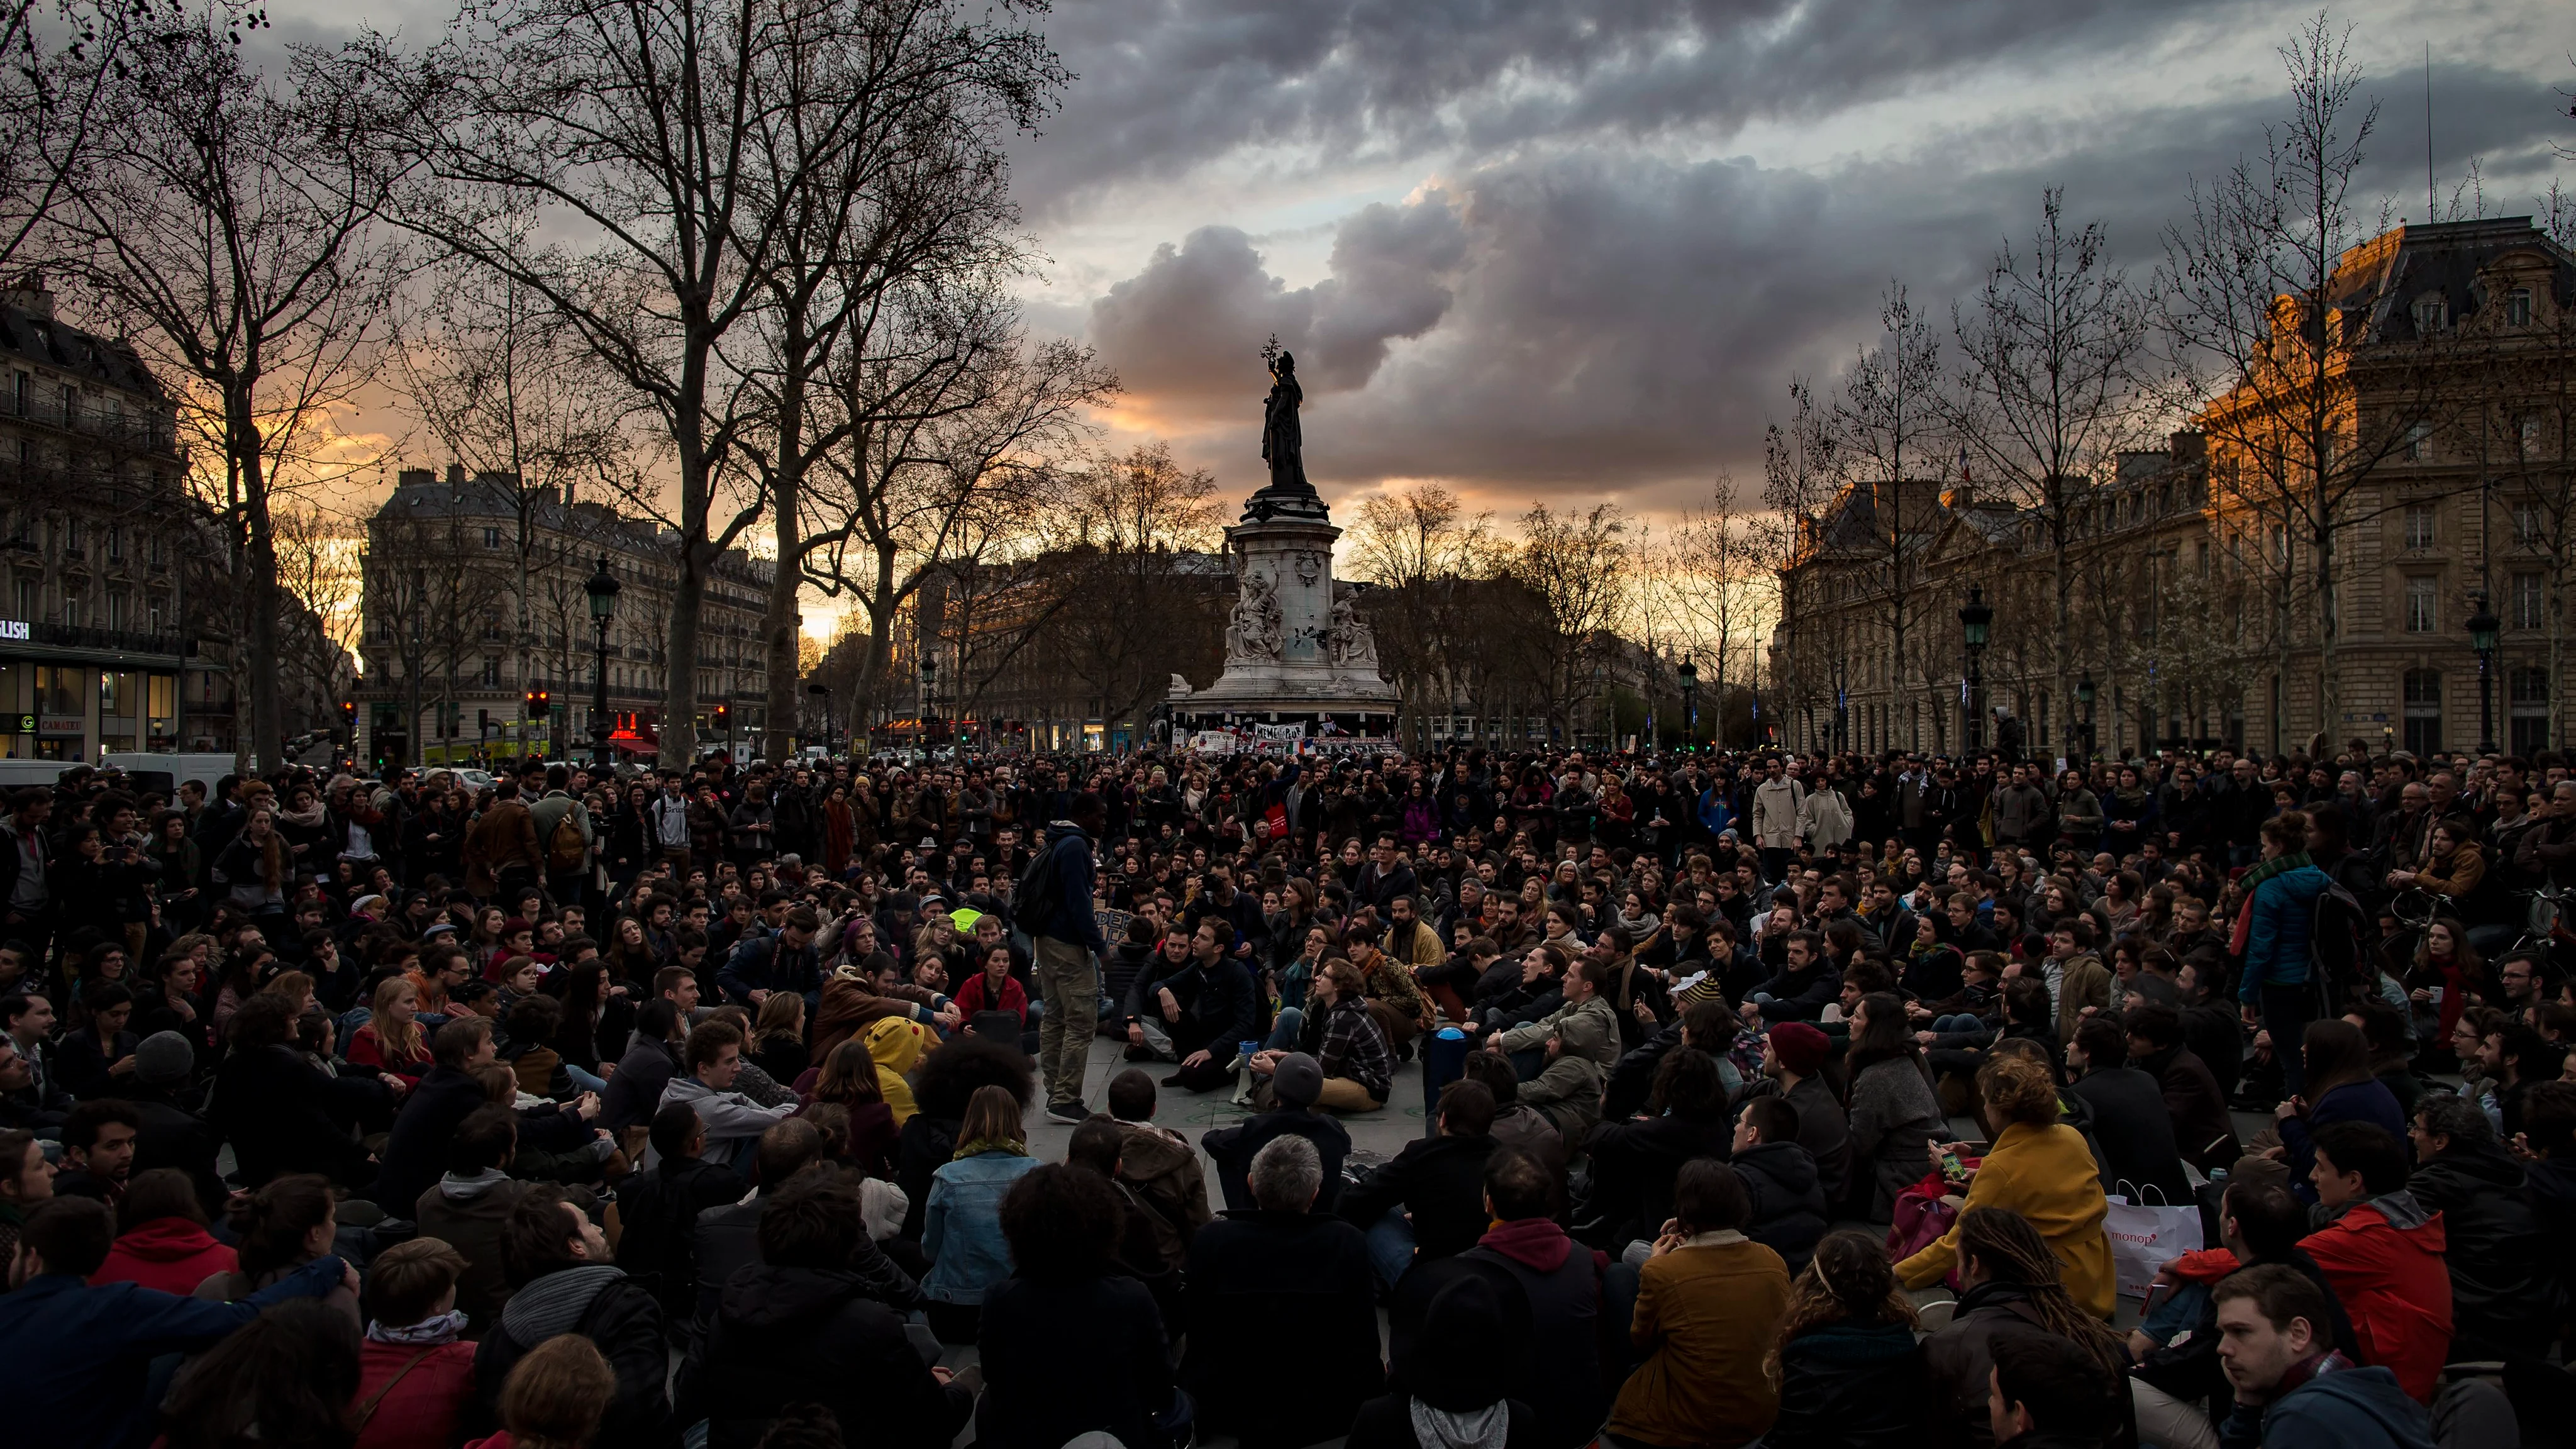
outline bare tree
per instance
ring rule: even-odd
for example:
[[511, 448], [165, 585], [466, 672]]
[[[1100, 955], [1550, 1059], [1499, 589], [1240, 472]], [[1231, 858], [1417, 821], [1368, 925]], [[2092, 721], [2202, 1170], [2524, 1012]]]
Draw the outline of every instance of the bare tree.
[[110, 80], [99, 159], [49, 225], [82, 283], [180, 399], [182, 418], [209, 446], [195, 481], [230, 533], [243, 647], [234, 661], [246, 676], [252, 723], [237, 748], [269, 764], [282, 737], [274, 507], [291, 492], [370, 461], [349, 458], [329, 429], [330, 414], [366, 380], [378, 323], [398, 276], [397, 257], [373, 239], [367, 224], [378, 199], [341, 124], [308, 83], [291, 91], [245, 65], [224, 11], [210, 9], [155, 37], [153, 65], [132, 67]]
[[[191, 19], [182, 4], [157, 0], [0, 0], [0, 135], [9, 139], [0, 149], [0, 271], [36, 256], [42, 229], [91, 178], [114, 89], [135, 69], [158, 63], [156, 40], [166, 31], [186, 31]], [[228, 6], [223, 12], [229, 37], [237, 40], [240, 29], [266, 23], [254, 11]]]
[[1579, 705], [1591, 699], [1607, 683], [1600, 676], [1614, 656], [1618, 632], [1629, 606], [1624, 569], [1630, 559], [1629, 521], [1615, 505], [1602, 503], [1582, 512], [1556, 513], [1540, 502], [1522, 516], [1520, 539], [1509, 560], [1509, 572], [1541, 603], [1544, 627], [1529, 643], [1541, 657], [1542, 705], [1559, 737], [1571, 742]]
[[883, 692], [897, 620], [926, 576], [949, 561], [994, 558], [988, 537], [995, 517], [1016, 515], [1024, 526], [1044, 517], [1059, 480], [1058, 457], [1089, 436], [1089, 408], [1115, 397], [1116, 383], [1087, 348], [1060, 342], [1028, 347], [1014, 311], [995, 292], [985, 289], [960, 295], [893, 299], [855, 324], [832, 369], [827, 405], [842, 420], [805, 481], [806, 524], [797, 535], [805, 579], [829, 596], [850, 595], [868, 622], [858, 693], [871, 698]]
[[404, 731], [414, 763], [424, 763], [431, 730], [424, 722], [424, 711], [434, 707], [439, 721], [447, 721], [457, 702], [459, 681], [477, 645], [475, 624], [493, 589], [507, 582], [478, 568], [479, 548], [470, 548], [462, 514], [452, 507], [421, 514], [382, 511], [368, 522], [360, 563], [366, 582], [362, 601], [361, 650], [372, 672], [392, 676], [402, 683], [407, 709]]
[[1163, 444], [1153, 442], [1064, 477], [1054, 555], [1060, 562], [1056, 586], [1066, 595], [1046, 633], [1046, 644], [1108, 721], [1131, 721], [1141, 729], [1148, 706], [1163, 696], [1170, 672], [1213, 665], [1214, 648], [1187, 651], [1188, 640], [1215, 643], [1216, 579], [1191, 563], [1208, 560], [1221, 539], [1215, 482], [1208, 472], [1182, 469]]
[[[631, 495], [679, 533], [660, 754], [674, 763], [692, 751], [703, 596], [715, 561], [772, 510], [743, 446], [774, 419], [773, 404], [724, 350], [756, 312], [775, 303], [780, 253], [792, 225], [812, 218], [815, 188], [846, 187], [868, 147], [876, 163], [962, 119], [980, 134], [1028, 126], [1046, 112], [1066, 76], [1036, 32], [965, 18], [957, 5], [928, 0], [470, 0], [446, 40], [415, 61], [374, 35], [351, 50], [349, 90], [369, 96], [375, 132], [408, 182], [391, 214], [450, 253], [531, 289], [659, 419], [675, 477], [639, 475]], [[540, 210], [571, 224], [579, 245], [529, 224]], [[793, 147], [767, 144], [794, 131]]]
[[1791, 402], [1789, 421], [1765, 425], [1763, 514], [1753, 521], [1752, 540], [1768, 572], [1777, 582], [1777, 610], [1786, 646], [1775, 659], [1772, 686], [1776, 713], [1805, 708], [1812, 682], [1801, 674], [1804, 653], [1798, 637], [1802, 621], [1817, 614], [1825, 600], [1807, 596], [1804, 563], [1814, 556], [1836, 488], [1835, 442], [1827, 414], [1817, 406], [1810, 381], [1793, 375], [1788, 386]]
[[2210, 183], [2193, 182], [2189, 217], [2168, 227], [2152, 293], [2162, 356], [2150, 382], [2173, 412], [2192, 414], [2209, 436], [2214, 479], [2249, 537], [2240, 551], [2271, 579], [2277, 707], [2272, 710], [2273, 747], [2282, 747], [2300, 612], [2305, 611], [2318, 650], [2316, 719], [2322, 728], [2341, 717], [2344, 539], [2387, 507], [2374, 486], [2380, 469], [2430, 417], [2439, 324], [2403, 327], [2403, 341], [2375, 336], [2374, 293], [2335, 287], [2347, 253], [2367, 239], [2350, 199], [2377, 116], [2341, 31], [2321, 14], [2280, 48], [2291, 91], [2288, 117], [2266, 129], [2264, 150]]
[[1417, 752], [1429, 750], [1429, 714], [1449, 715], [1465, 686], [1466, 638], [1492, 622], [1471, 623], [1473, 587], [1492, 561], [1494, 550], [1490, 513], [1466, 514], [1454, 493], [1436, 484], [1419, 484], [1395, 492], [1374, 494], [1362, 501], [1352, 533], [1351, 560], [1356, 577], [1374, 587], [1366, 602], [1381, 655], [1399, 689], [1403, 717], [1398, 727], [1411, 735]]
[[558, 510], [571, 507], [584, 484], [606, 491], [631, 472], [624, 396], [601, 387], [583, 347], [538, 295], [512, 278], [452, 264], [442, 269], [411, 311], [396, 316], [392, 376], [403, 402], [476, 489], [509, 516], [515, 620], [512, 637], [523, 690], [540, 676], [535, 659], [541, 647], [551, 651], [555, 677], [570, 681], [579, 650], [563, 580], [588, 567]]
[[2049, 560], [2050, 607], [2043, 622], [2049, 641], [2051, 715], [2061, 740], [2071, 739], [2076, 712], [2070, 676], [2078, 650], [2075, 630], [2079, 559], [2096, 501], [2134, 416], [2130, 389], [2147, 335], [2144, 313], [2120, 270], [2109, 265], [2107, 235], [2099, 221], [2070, 230], [2063, 214], [2062, 188], [2043, 192], [2042, 215], [2027, 253], [2004, 246], [1970, 308], [1953, 307], [1953, 328], [1961, 354], [1954, 427], [1977, 470], [2039, 527]]
[[[1859, 355], [1844, 379], [1843, 397], [1831, 409], [1834, 456], [1846, 485], [1840, 508], [1828, 526], [1839, 536], [1830, 542], [1868, 554], [1877, 576], [1859, 575], [1872, 628], [1885, 640], [1891, 698], [1904, 699], [1918, 684], [1940, 706], [1929, 672], [1908, 651], [1918, 621], [1930, 613], [1923, 592], [1923, 566], [1936, 532], [1926, 470], [1936, 465], [1948, 405], [1942, 396], [1939, 346], [1924, 318], [1911, 306], [1904, 284], [1892, 282], [1882, 301], [1882, 341]], [[1905, 714], [1908, 747], [1921, 750], [1922, 710], [1909, 704]]]
[[1716, 484], [1713, 503], [1707, 510], [1686, 515], [1671, 536], [1658, 582], [1669, 600], [1680, 637], [1696, 655], [1705, 654], [1713, 668], [1703, 681], [1704, 696], [1722, 727], [1727, 690], [1741, 652], [1778, 616], [1774, 607], [1779, 577], [1768, 568], [1760, 528], [1734, 506], [1732, 480], [1722, 476]]

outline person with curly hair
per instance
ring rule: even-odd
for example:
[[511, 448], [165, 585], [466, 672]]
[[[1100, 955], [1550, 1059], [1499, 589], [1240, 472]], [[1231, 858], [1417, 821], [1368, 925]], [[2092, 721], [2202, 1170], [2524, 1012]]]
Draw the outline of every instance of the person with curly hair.
[[[1038, 1166], [1014, 1182], [1000, 1204], [1000, 1224], [1014, 1264], [1012, 1276], [986, 1293], [979, 1342], [988, 1389], [977, 1412], [978, 1443], [990, 1449], [1055, 1449], [1082, 1434], [1105, 1431], [1132, 1449], [1165, 1449], [1173, 1439], [1175, 1404], [1185, 1412], [1187, 1400], [1174, 1389], [1162, 1319], [1151, 1290], [1116, 1264], [1129, 1210], [1111, 1178], [1069, 1163]], [[1079, 1323], [1090, 1351], [1070, 1358], [1064, 1351], [1064, 1331]], [[1101, 1130], [1115, 1134], [1107, 1119], [1095, 1118]]]
[[1780, 1387], [1780, 1415], [1762, 1441], [1766, 1449], [1908, 1449], [1928, 1430], [1924, 1356], [1914, 1338], [1918, 1318], [1909, 1299], [1897, 1289], [1885, 1251], [1874, 1235], [1845, 1229], [1824, 1237], [1806, 1269], [1791, 1283], [1788, 1316], [1767, 1368]]
[[[2047, 1067], [2020, 1055], [1996, 1054], [1979, 1069], [1977, 1080], [1993, 1142], [1971, 1182], [1962, 1212], [1979, 1207], [2008, 1208], [2031, 1221], [2066, 1268], [2067, 1291], [2096, 1318], [2108, 1319], [2114, 1306], [2115, 1283], [2108, 1241], [2103, 1230], [2108, 1207], [2096, 1162], [2080, 1131], [2060, 1122], [2058, 1095]], [[1909, 1290], [1927, 1287], [1942, 1280], [1958, 1263], [1959, 1224], [1896, 1266], [1898, 1277]]]

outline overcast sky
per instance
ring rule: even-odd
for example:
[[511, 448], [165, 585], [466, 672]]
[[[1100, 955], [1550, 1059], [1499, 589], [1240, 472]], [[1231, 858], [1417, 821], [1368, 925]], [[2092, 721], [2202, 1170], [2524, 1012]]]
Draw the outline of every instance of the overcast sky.
[[[2276, 46], [2316, 7], [2262, 0], [1060, 0], [1044, 25], [1076, 79], [1044, 133], [1014, 143], [1016, 190], [1049, 267], [1028, 289], [1034, 324], [1095, 343], [1130, 389], [1113, 432], [1162, 437], [1238, 495], [1259, 484], [1260, 343], [1274, 332], [1301, 357], [1309, 471], [1336, 501], [1400, 479], [1440, 479], [1507, 515], [1535, 500], [1620, 503], [1657, 514], [1703, 502], [1721, 473], [1758, 488], [1760, 434], [1795, 371], [1830, 379], [1874, 331], [1879, 291], [1896, 277], [1939, 314], [1974, 285], [2002, 239], [2028, 235], [2043, 187], [2063, 184], [2072, 217], [2106, 221], [2118, 256], [2143, 280], [2189, 185], [2256, 147], [2284, 92]], [[2431, 160], [2445, 193], [2480, 159], [2489, 211], [2522, 214], [2559, 170], [2551, 144], [2576, 145], [2561, 88], [2576, 88], [2576, 9], [2559, 0], [2376, 0], [2336, 8], [2382, 104], [2369, 181], [2405, 215], [2425, 215], [2425, 44], [2431, 48]], [[449, 13], [437, 0], [269, 0], [281, 40], [324, 40], [363, 20], [428, 39]]]

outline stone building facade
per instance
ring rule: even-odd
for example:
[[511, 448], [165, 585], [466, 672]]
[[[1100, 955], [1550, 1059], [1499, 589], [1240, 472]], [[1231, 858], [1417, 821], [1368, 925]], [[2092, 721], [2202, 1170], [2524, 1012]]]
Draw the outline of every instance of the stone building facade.
[[[477, 757], [586, 755], [590, 742], [597, 639], [584, 586], [604, 556], [621, 585], [608, 637], [612, 740], [622, 752], [649, 762], [656, 750], [668, 675], [667, 623], [677, 570], [675, 534], [603, 504], [518, 488], [508, 475], [477, 474], [402, 469], [393, 492], [368, 520], [362, 572], [362, 679], [357, 688], [361, 757], [390, 764], [461, 763]], [[705, 595], [697, 672], [697, 738], [705, 747], [753, 748], [765, 717], [766, 671], [759, 630], [770, 581], [766, 570], [740, 549], [719, 558]]]
[[[2040, 757], [2214, 744], [2298, 752], [2358, 740], [2373, 750], [2564, 749], [2569, 716], [2562, 689], [2576, 546], [2576, 257], [2523, 217], [2398, 228], [2343, 254], [2322, 307], [2282, 299], [2274, 327], [2322, 329], [2325, 385], [2307, 390], [2263, 369], [2208, 404], [2160, 450], [2120, 453], [2106, 475], [2065, 489], [2058, 512], [1984, 492], [1965, 477], [1853, 486], [1802, 528], [1803, 545], [1780, 575], [1784, 620], [1772, 643], [1770, 710], [1794, 748], [1955, 751], [1974, 736], [1992, 744], [2001, 708]], [[1974, 701], [1959, 612], [1972, 589], [1995, 611]], [[2063, 674], [2054, 597], [2060, 510], [2073, 588]], [[2481, 706], [2481, 659], [2469, 625], [2484, 612], [2497, 626]], [[2080, 706], [2065, 679], [2091, 682], [2093, 705]]]

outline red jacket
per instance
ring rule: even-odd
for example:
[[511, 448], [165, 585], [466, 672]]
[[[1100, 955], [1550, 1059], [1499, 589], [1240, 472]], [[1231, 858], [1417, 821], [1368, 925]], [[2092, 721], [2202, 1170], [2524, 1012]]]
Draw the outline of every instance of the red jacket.
[[2446, 1235], [2441, 1213], [2425, 1214], [2410, 1194], [2399, 1192], [2350, 1208], [2340, 1220], [2299, 1243], [2324, 1270], [2351, 1321], [2364, 1364], [2388, 1367], [2408, 1394], [2429, 1405], [2448, 1354], [2453, 1330], [2451, 1280], [2445, 1253]]
[[[458, 1417], [473, 1393], [475, 1343], [459, 1341], [433, 1347], [383, 1394], [358, 1434], [352, 1449], [446, 1449], [457, 1441]], [[362, 1345], [360, 1386], [352, 1405], [353, 1412], [376, 1396], [422, 1348], [367, 1339]]]
[[206, 1229], [181, 1216], [152, 1219], [117, 1237], [101, 1266], [90, 1278], [91, 1285], [127, 1282], [188, 1298], [207, 1277], [237, 1269], [236, 1250], [215, 1240]]
[[1004, 976], [999, 1001], [989, 999], [985, 990], [986, 978], [982, 972], [976, 972], [955, 992], [954, 1001], [962, 1016], [969, 1019], [978, 1011], [1006, 1011], [1016, 1015], [1025, 1026], [1027, 1018], [1027, 1000], [1024, 988], [1013, 978]]

